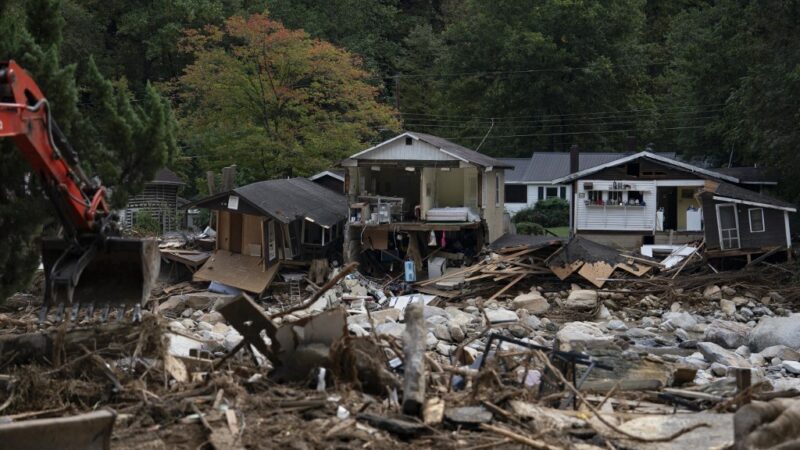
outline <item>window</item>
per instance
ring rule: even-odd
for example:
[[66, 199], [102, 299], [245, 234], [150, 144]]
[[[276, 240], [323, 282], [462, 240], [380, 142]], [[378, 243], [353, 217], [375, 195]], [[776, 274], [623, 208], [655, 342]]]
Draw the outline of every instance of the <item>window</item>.
[[544, 187], [540, 186], [538, 188], [538, 194], [537, 199], [539, 200], [543, 200], [545, 199], [544, 194]]
[[320, 245], [324, 246], [330, 242], [332, 237], [332, 228], [324, 228], [317, 224], [307, 221], [303, 221], [302, 230], [302, 243], [306, 245]]
[[511, 184], [505, 184], [505, 199], [507, 203], [527, 203], [527, 185]]
[[623, 203], [623, 192], [621, 191], [609, 191], [608, 194], [608, 204], [611, 205], [619, 205]]
[[628, 200], [627, 204], [630, 205], [641, 205], [641, 206], [645, 205], [643, 193], [640, 191], [628, 191]]
[[409, 145], [408, 146], [412, 145], [413, 141], [413, 138], [411, 137], [406, 137], [405, 140], [405, 145]]
[[759, 232], [764, 232], [765, 230], [764, 213], [762, 208], [752, 208], [748, 210], [750, 228], [750, 232], [754, 233]]
[[546, 190], [546, 198], [550, 199], [548, 198], [558, 197], [558, 188], [556, 187], [547, 187]]
[[568, 198], [566, 196], [566, 187], [560, 187], [560, 198], [564, 199]]
[[500, 205], [500, 178], [499, 173], [495, 173], [495, 205], [498, 206]]
[[597, 205], [601, 205], [603, 204], [602, 197], [602, 191], [601, 191], [592, 190], [587, 192], [587, 195], [589, 204]]

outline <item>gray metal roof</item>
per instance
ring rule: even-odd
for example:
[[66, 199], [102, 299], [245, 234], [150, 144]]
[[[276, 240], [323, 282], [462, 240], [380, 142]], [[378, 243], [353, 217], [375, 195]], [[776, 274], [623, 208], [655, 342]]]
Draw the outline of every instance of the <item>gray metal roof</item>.
[[713, 192], [715, 196], [731, 198], [741, 200], [748, 202], [769, 205], [773, 205], [777, 207], [795, 209], [797, 205], [781, 200], [725, 182], [720, 182]]
[[[567, 152], [535, 152], [530, 159], [530, 162], [525, 173], [520, 181], [529, 182], [540, 182], [545, 183], [566, 176], [570, 174], [570, 154]], [[620, 153], [614, 152], [581, 152], [579, 155], [579, 171], [599, 166], [634, 154], [633, 152]], [[658, 155], [672, 159], [676, 159], [676, 153], [672, 152], [659, 152]]]
[[235, 188], [231, 191], [217, 194], [197, 201], [188, 206], [211, 207], [217, 204], [218, 199], [227, 197], [232, 194], [236, 194], [258, 211], [283, 223], [289, 223], [297, 219], [309, 218], [319, 225], [326, 226], [331, 226], [347, 218], [348, 208], [346, 197], [342, 194], [336, 192], [307, 179], [298, 177], [290, 179], [277, 179], [258, 182]]
[[498, 158], [503, 164], [513, 167], [505, 171], [505, 182], [524, 182], [524, 176], [527, 170], [531, 160], [531, 158]]
[[148, 183], [153, 184], [176, 185], [181, 185], [185, 184], [177, 174], [167, 168], [161, 168], [157, 170], [157, 171], [153, 179]]
[[467, 148], [443, 138], [425, 133], [410, 131], [408, 133], [417, 137], [421, 140], [446, 151], [454, 155], [471, 163], [484, 167], [507, 168], [511, 167], [499, 160]]

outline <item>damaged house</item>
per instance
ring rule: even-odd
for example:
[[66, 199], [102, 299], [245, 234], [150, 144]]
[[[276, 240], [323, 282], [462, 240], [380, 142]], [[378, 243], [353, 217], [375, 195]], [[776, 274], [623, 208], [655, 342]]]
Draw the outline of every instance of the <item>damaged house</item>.
[[578, 166], [576, 157], [571, 158], [571, 174], [552, 180], [553, 185], [569, 185], [572, 192], [570, 218], [572, 232], [600, 243], [620, 248], [637, 248], [643, 245], [679, 244], [704, 240], [708, 249], [751, 254], [762, 253], [781, 247], [790, 248], [788, 212], [796, 211], [792, 205], [740, 186], [740, 181], [737, 177], [697, 166], [647, 151], [643, 151], [582, 170]]
[[[407, 258], [414, 260], [419, 271], [424, 256], [432, 249], [455, 254], [475, 254], [485, 244], [503, 235], [504, 195], [504, 170], [511, 167], [500, 161], [442, 138], [423, 133], [406, 132], [349, 157], [340, 164], [345, 168], [345, 190], [350, 206], [350, 212], [345, 247], [345, 256], [351, 260], [369, 258], [375, 263], [401, 262]], [[361, 250], [373, 250], [378, 253], [370, 254]]]
[[158, 224], [161, 232], [176, 231], [181, 225], [178, 215], [178, 190], [185, 184], [176, 173], [166, 168], [161, 168], [156, 173], [153, 179], [145, 184], [142, 192], [130, 198], [125, 208], [119, 211], [120, 221], [125, 230], [130, 230], [136, 226], [137, 215], [143, 213], [149, 214]]
[[344, 196], [305, 178], [294, 178], [261, 181], [210, 196], [194, 203], [194, 207], [211, 209], [214, 213], [214, 221], [217, 225], [215, 252], [200, 270], [193, 275], [196, 280], [212, 281], [257, 294], [265, 290], [282, 266], [306, 266], [314, 259], [322, 258], [337, 259], [341, 252], [343, 227], [347, 214], [347, 204]]

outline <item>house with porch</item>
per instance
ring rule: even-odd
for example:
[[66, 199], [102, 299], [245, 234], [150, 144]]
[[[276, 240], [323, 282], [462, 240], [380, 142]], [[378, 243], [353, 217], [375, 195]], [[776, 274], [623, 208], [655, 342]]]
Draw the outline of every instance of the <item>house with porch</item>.
[[[498, 158], [503, 162], [514, 168], [506, 171], [505, 204], [506, 209], [512, 216], [522, 209], [534, 207], [538, 201], [556, 197], [571, 201], [572, 195], [572, 185], [568, 183], [553, 183], [553, 180], [567, 176], [571, 173], [572, 152], [534, 152], [530, 158]], [[585, 170], [629, 156], [635, 152], [578, 152], [578, 170]], [[659, 152], [658, 155], [672, 159], [676, 159], [676, 154], [672, 152]]]
[[484, 245], [503, 235], [505, 169], [512, 168], [508, 164], [429, 133], [405, 132], [347, 158], [340, 164], [345, 170], [345, 190], [350, 206], [349, 230], [345, 237], [345, 255], [351, 259], [364, 258], [364, 248], [379, 251], [371, 257], [377, 260], [403, 261], [407, 257], [417, 262], [416, 268], [420, 269], [423, 257], [434, 248], [475, 255]]
[[[781, 201], [738, 186], [740, 180], [734, 176], [703, 168], [655, 153], [644, 151], [581, 170], [573, 162], [570, 174], [553, 180], [554, 185], [570, 185], [572, 192], [570, 216], [571, 230], [592, 240], [621, 248], [635, 248], [647, 244], [678, 244], [705, 239], [707, 247], [728, 251], [742, 248], [745, 241], [758, 246], [757, 250], [791, 244], [786, 237], [789, 229], [788, 214], [794, 207]], [[735, 216], [728, 205], [740, 205], [755, 204], [771, 211], [784, 211], [783, 220], [778, 220], [778, 213], [767, 213], [762, 217], [754, 211], [755, 231], [768, 222], [770, 234], [747, 240], [736, 222], [738, 217], [745, 223], [742, 207], [737, 206]]]

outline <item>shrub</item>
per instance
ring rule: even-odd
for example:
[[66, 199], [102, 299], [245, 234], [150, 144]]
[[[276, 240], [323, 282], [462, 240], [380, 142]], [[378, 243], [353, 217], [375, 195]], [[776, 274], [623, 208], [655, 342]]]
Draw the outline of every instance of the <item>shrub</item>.
[[148, 212], [144, 210], [138, 210], [133, 217], [133, 228], [136, 232], [147, 235], [158, 235], [160, 231], [160, 222]]
[[541, 200], [537, 202], [534, 208], [526, 208], [520, 211], [514, 216], [513, 221], [516, 224], [526, 222], [539, 224], [546, 228], [562, 226], [569, 226], [569, 205], [566, 200], [559, 198], [550, 198], [545, 200]]
[[535, 223], [527, 222], [520, 222], [515, 224], [516, 228], [517, 234], [526, 235], [544, 235], [546, 232], [545, 228], [539, 224]]

